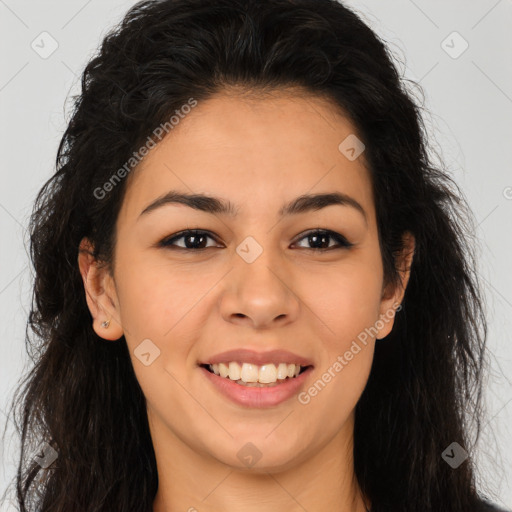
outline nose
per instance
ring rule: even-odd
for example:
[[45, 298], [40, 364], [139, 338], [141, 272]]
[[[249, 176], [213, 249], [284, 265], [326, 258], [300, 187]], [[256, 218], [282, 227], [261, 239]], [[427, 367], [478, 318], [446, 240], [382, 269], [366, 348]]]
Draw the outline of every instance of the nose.
[[263, 251], [255, 260], [249, 263], [237, 254], [234, 255], [235, 267], [228, 275], [229, 284], [221, 300], [221, 314], [226, 321], [248, 326], [254, 329], [264, 329], [278, 326], [283, 326], [296, 320], [300, 310], [300, 300], [294, 288], [293, 276], [291, 271], [284, 265], [271, 258], [270, 251]]

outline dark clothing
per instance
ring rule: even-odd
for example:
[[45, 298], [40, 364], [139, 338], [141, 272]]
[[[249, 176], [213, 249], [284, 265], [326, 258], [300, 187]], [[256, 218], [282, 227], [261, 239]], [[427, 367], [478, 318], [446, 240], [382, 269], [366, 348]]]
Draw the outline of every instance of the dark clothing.
[[[512, 510], [508, 509], [501, 508], [492, 503], [488, 501], [482, 500], [479, 505], [477, 509], [472, 512], [512, 512]], [[367, 512], [371, 512], [371, 509], [370, 511]]]
[[488, 501], [481, 501], [481, 507], [475, 512], [510, 512], [510, 511], [499, 507]]

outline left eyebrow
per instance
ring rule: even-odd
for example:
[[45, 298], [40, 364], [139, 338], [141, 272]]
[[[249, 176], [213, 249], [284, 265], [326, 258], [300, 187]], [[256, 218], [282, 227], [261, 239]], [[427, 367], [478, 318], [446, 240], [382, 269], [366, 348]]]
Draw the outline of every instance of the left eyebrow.
[[[182, 193], [175, 191], [170, 191], [151, 203], [140, 213], [139, 218], [158, 208], [168, 204], [183, 204], [196, 210], [212, 214], [217, 214], [226, 215], [230, 217], [236, 217], [240, 209], [229, 201], [214, 197], [201, 194], [192, 194]], [[367, 224], [367, 215], [360, 203], [350, 196], [339, 192], [331, 193], [308, 194], [297, 197], [282, 207], [278, 213], [280, 217], [304, 213], [319, 210], [332, 205], [349, 206], [355, 209], [363, 216]]]

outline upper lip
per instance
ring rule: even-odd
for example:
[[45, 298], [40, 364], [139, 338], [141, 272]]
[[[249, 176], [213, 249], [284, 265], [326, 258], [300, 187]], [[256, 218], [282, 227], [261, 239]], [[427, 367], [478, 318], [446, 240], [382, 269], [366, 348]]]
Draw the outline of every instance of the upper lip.
[[238, 361], [253, 364], [259, 366], [272, 363], [276, 365], [280, 363], [295, 364], [302, 366], [311, 366], [312, 362], [308, 359], [286, 350], [281, 349], [262, 352], [246, 349], [234, 349], [217, 354], [200, 363], [202, 364], [212, 364], [225, 363], [233, 361]]

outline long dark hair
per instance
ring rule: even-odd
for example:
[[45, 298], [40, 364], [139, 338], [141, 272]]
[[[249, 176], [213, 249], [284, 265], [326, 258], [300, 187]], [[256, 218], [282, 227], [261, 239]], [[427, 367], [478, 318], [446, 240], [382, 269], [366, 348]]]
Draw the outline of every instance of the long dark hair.
[[[145, 400], [134, 373], [125, 341], [107, 343], [94, 333], [77, 261], [80, 240], [87, 236], [93, 244], [95, 257], [110, 266], [115, 242], [115, 224], [126, 187], [125, 173], [117, 173], [136, 151], [192, 97], [199, 103], [226, 87], [237, 86], [251, 93], [292, 87], [328, 99], [349, 115], [366, 147], [365, 156], [371, 173], [386, 282], [399, 282], [395, 258], [402, 248], [402, 235], [408, 231], [415, 235], [416, 247], [408, 288], [391, 334], [377, 343], [372, 371], [356, 410], [354, 459], [356, 476], [364, 494], [372, 501], [372, 512], [467, 512], [476, 508], [478, 496], [471, 456], [480, 432], [482, 374], [485, 352], [486, 326], [470, 235], [474, 226], [460, 190], [429, 152], [422, 110], [405, 86], [385, 45], [356, 14], [334, 0], [157, 0], [138, 3], [104, 39], [100, 49], [83, 71], [80, 96], [75, 97], [73, 113], [58, 149], [56, 171], [39, 192], [30, 222], [30, 252], [35, 272], [32, 306], [27, 327], [27, 342], [34, 366], [14, 396], [15, 419], [23, 445], [16, 480], [17, 498], [22, 511], [59, 512], [150, 512], [158, 484], [155, 456], [148, 427]], [[442, 457], [443, 451], [456, 441], [471, 457], [454, 470]], [[43, 441], [59, 455], [47, 469], [32, 457]], [[112, 176], [123, 177], [112, 186]]]

